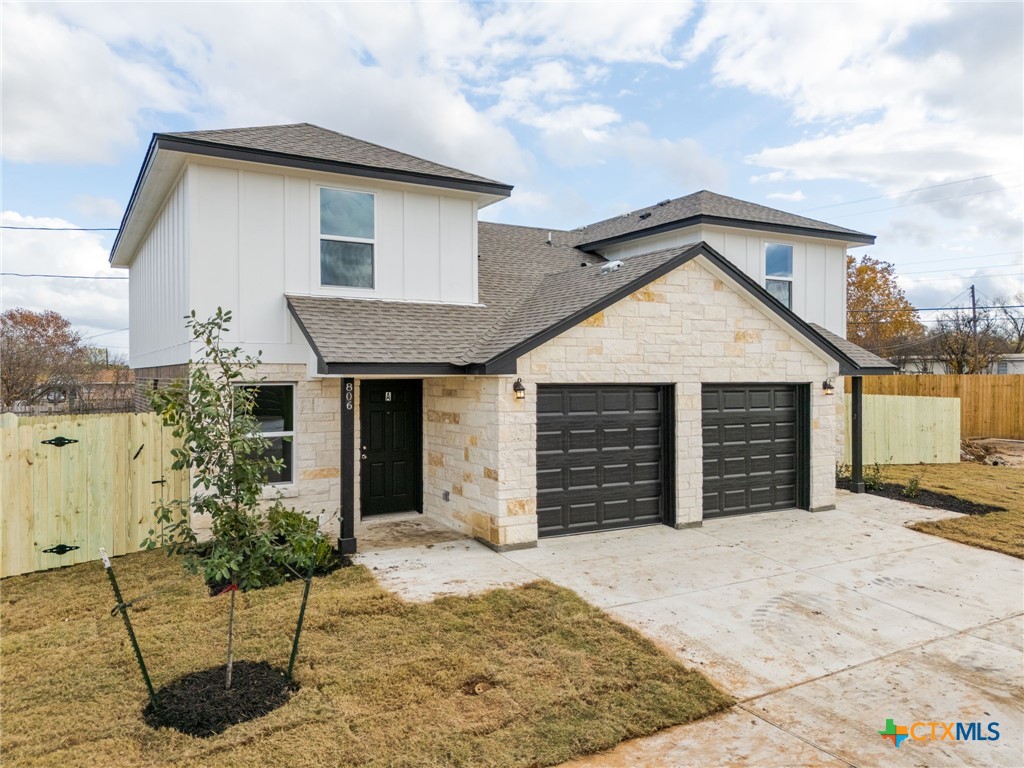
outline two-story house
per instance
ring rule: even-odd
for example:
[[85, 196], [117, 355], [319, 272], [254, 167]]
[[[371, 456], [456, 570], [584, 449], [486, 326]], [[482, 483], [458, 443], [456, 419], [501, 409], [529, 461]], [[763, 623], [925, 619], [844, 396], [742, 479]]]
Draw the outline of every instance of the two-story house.
[[131, 365], [142, 382], [184, 376], [193, 353], [182, 318], [193, 308], [203, 318], [220, 306], [234, 311], [231, 340], [262, 357], [259, 417], [286, 469], [273, 485], [291, 504], [312, 512], [341, 510], [341, 546], [352, 552], [360, 520], [370, 515], [416, 510], [501, 549], [535, 545], [539, 537], [643, 525], [694, 526], [707, 517], [796, 507], [814, 511], [833, 507], [837, 436], [836, 377], [890, 371], [890, 364], [844, 341], [846, 248], [873, 242], [872, 236], [704, 191], [570, 231], [479, 222], [478, 211], [510, 196], [511, 186], [306, 124], [154, 135], [111, 254], [111, 264], [131, 270]]

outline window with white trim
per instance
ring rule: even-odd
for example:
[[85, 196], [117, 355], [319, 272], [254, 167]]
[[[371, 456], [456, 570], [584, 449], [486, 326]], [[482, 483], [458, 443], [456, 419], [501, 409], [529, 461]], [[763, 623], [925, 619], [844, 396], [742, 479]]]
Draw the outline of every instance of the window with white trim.
[[323, 286], [374, 288], [375, 210], [375, 196], [369, 193], [326, 187], [319, 187], [319, 199], [320, 281]]
[[793, 246], [787, 244], [767, 243], [765, 247], [765, 289], [775, 298], [788, 308], [792, 310], [793, 262]]
[[997, 364], [997, 374], [1007, 374], [1009, 369], [1008, 362], [1004, 361], [998, 361]]
[[256, 391], [253, 416], [259, 422], [262, 434], [270, 443], [267, 452], [271, 457], [279, 459], [284, 463], [281, 469], [271, 473], [268, 478], [269, 484], [284, 484], [293, 482], [294, 412], [294, 385], [261, 384], [245, 386]]

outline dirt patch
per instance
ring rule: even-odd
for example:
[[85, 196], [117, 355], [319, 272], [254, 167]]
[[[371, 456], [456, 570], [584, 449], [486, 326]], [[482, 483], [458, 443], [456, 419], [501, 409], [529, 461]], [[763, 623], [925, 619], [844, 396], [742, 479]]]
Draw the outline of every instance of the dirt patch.
[[[919, 489], [914, 497], [904, 495], [905, 486], [886, 482], [881, 488], [868, 490], [871, 494], [932, 508], [937, 508], [970, 515], [983, 514], [1006, 510], [1002, 507], [969, 501], [949, 494], [936, 492], [925, 489]], [[845, 490], [851, 490], [851, 481], [847, 479], [837, 480], [836, 487]]]
[[451, 529], [421, 518], [412, 520], [400, 520], [365, 524], [358, 533], [359, 550], [365, 552], [409, 547], [426, 546], [453, 541], [463, 540], [467, 537]]
[[978, 460], [982, 463], [994, 466], [1024, 467], [1024, 441], [993, 438], [985, 438], [968, 441], [982, 450], [985, 454]]
[[261, 717], [286, 703], [298, 687], [288, 682], [283, 671], [275, 669], [265, 662], [241, 661], [234, 662], [231, 689], [225, 689], [226, 665], [186, 675], [156, 691], [156, 709], [151, 702], [143, 712], [144, 721], [154, 728], [169, 727], [191, 736], [206, 737], [221, 733], [231, 726]]

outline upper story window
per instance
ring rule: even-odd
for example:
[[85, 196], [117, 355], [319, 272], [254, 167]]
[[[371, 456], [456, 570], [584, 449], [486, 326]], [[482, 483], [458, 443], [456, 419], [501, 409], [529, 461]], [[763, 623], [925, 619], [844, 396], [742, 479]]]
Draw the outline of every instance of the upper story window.
[[793, 260], [793, 245], [768, 243], [765, 249], [765, 288], [774, 297], [788, 308], [792, 309]]
[[320, 221], [320, 283], [325, 286], [374, 288], [375, 201], [374, 194], [324, 187], [319, 189]]
[[256, 390], [253, 416], [259, 422], [262, 434], [270, 443], [267, 452], [270, 456], [281, 460], [284, 464], [279, 471], [271, 472], [268, 480], [270, 484], [292, 483], [293, 479], [294, 411], [294, 386], [289, 384], [285, 385], [245, 385]]

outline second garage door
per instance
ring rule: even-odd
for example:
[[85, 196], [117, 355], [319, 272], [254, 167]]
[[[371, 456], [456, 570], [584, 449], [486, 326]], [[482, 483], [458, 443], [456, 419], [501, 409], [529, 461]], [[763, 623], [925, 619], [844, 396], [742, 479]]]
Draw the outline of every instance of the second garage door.
[[761, 384], [704, 385], [702, 389], [703, 463], [703, 513], [705, 518], [727, 515], [806, 506], [806, 490], [808, 443], [807, 427], [808, 391], [806, 386]]
[[670, 436], [668, 388], [658, 386], [550, 385], [538, 387], [537, 420], [537, 496], [539, 536], [546, 536], [621, 528], [667, 521], [670, 504], [666, 466]]

